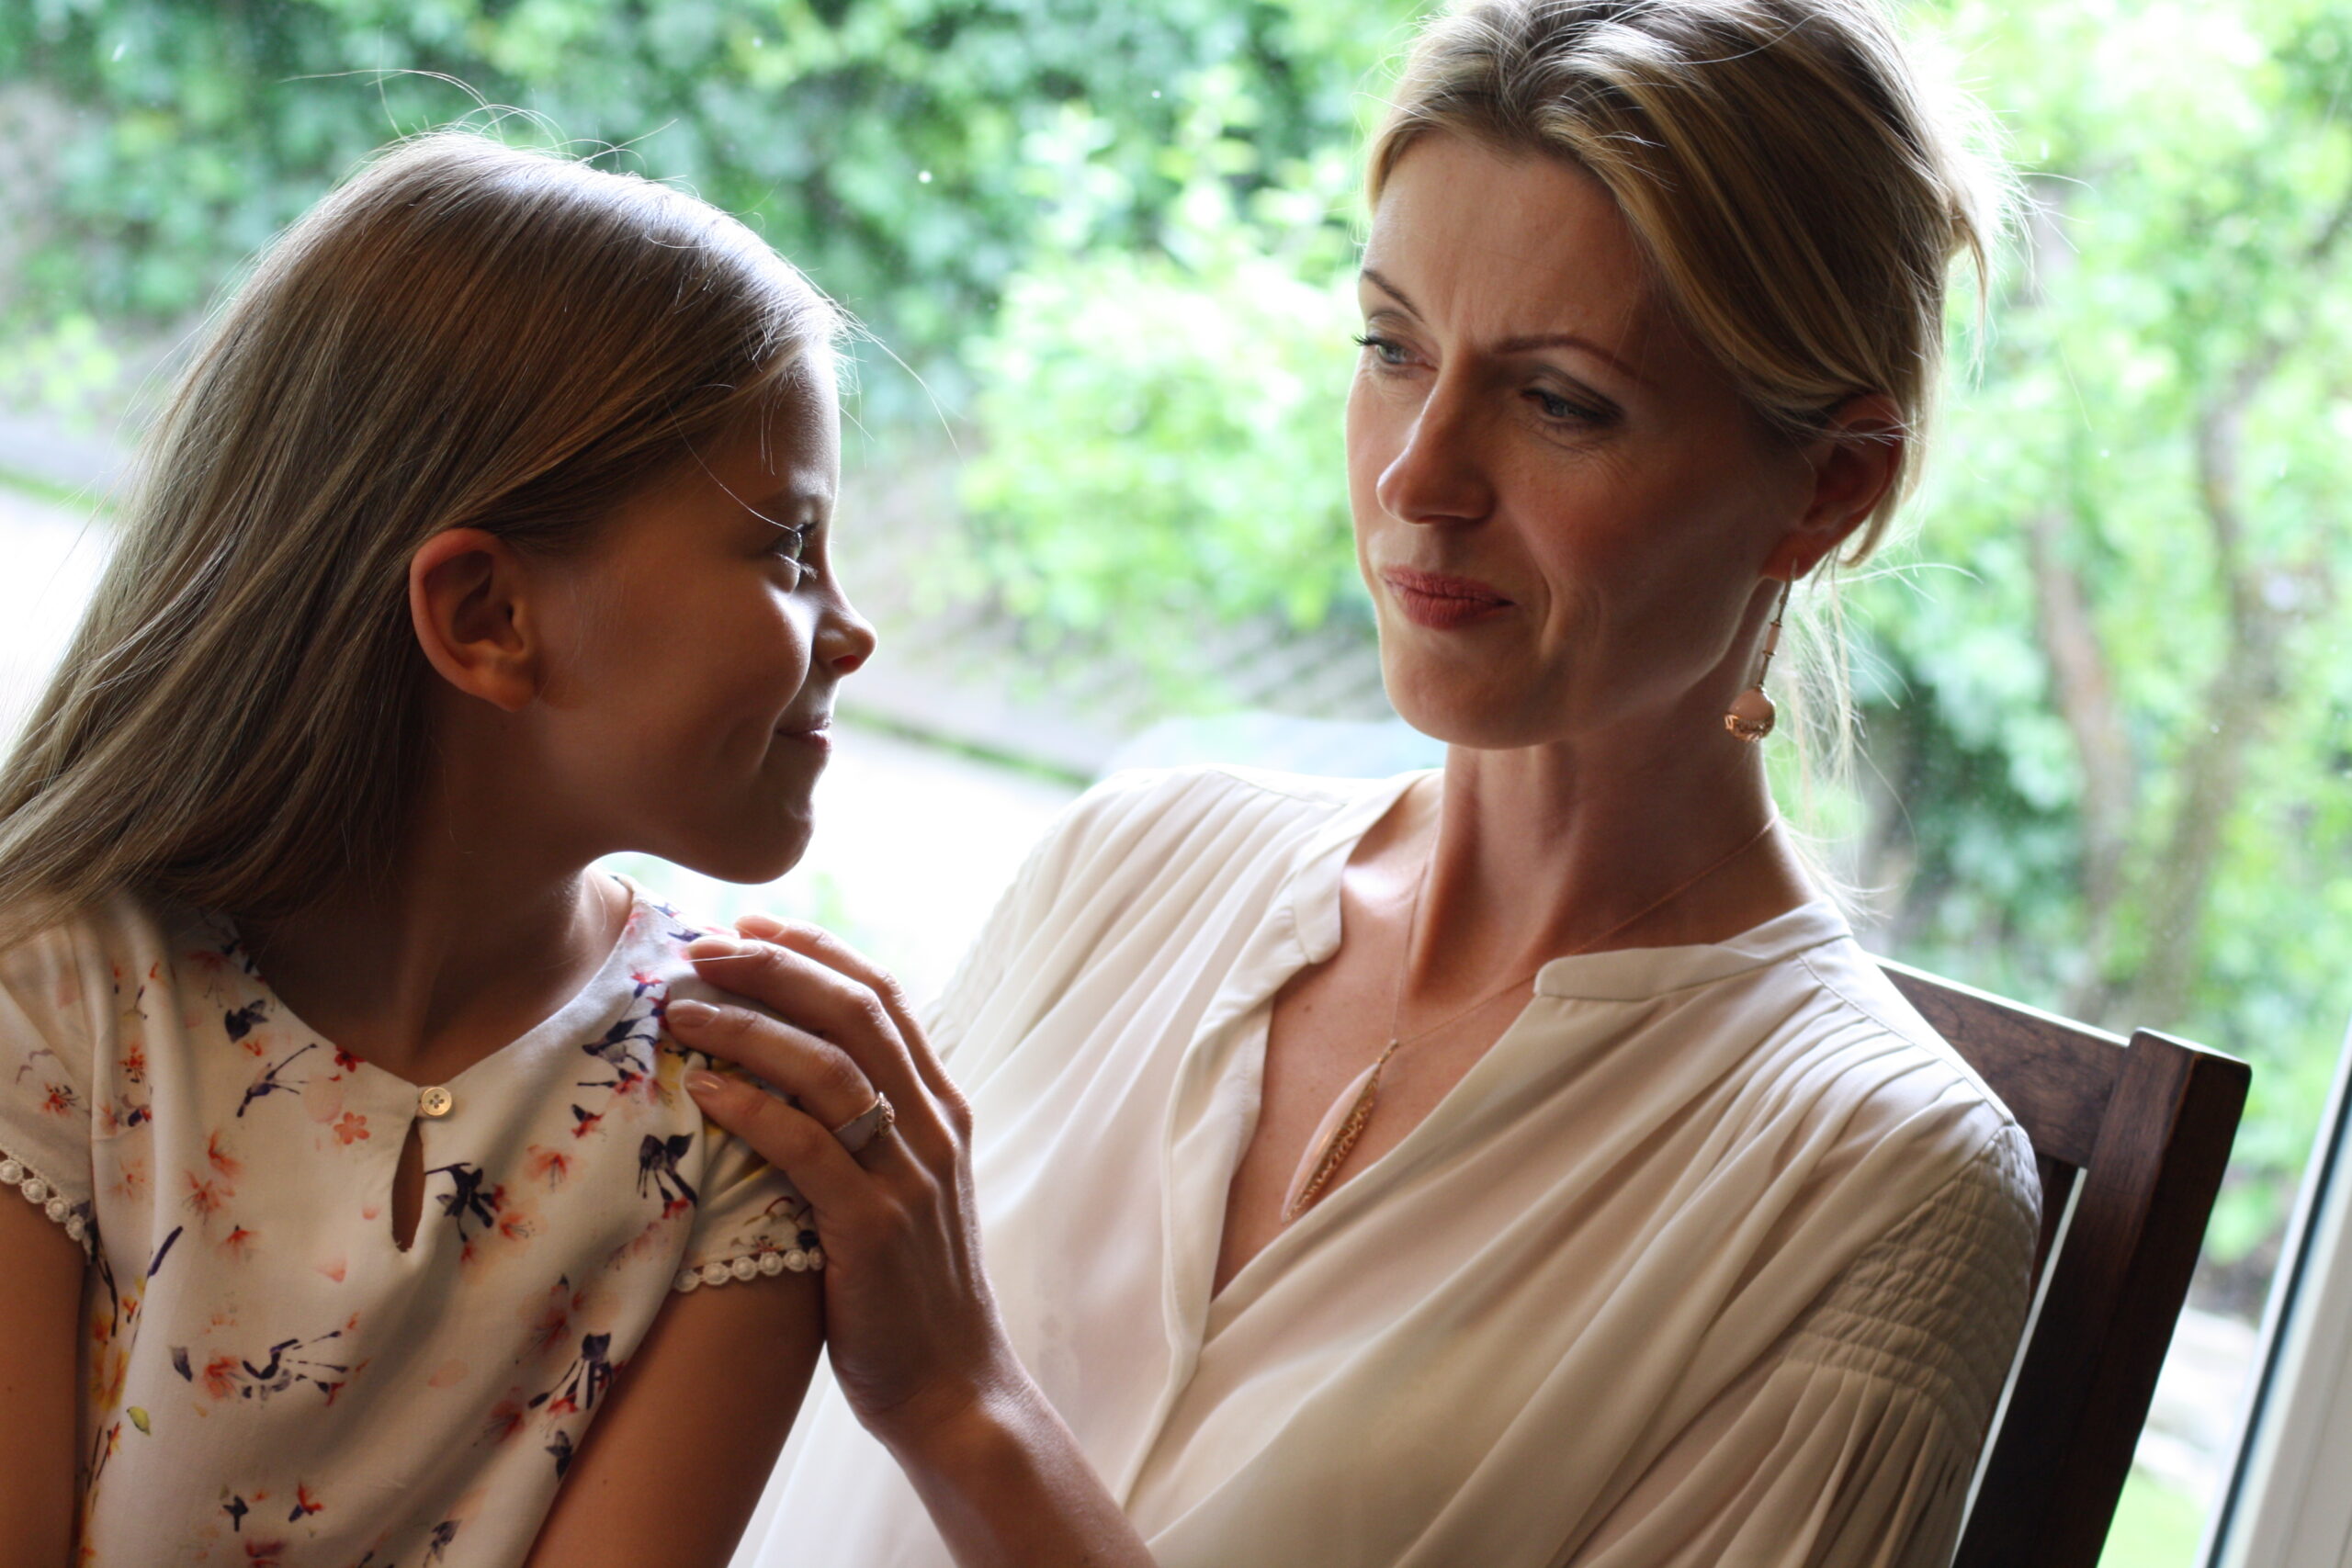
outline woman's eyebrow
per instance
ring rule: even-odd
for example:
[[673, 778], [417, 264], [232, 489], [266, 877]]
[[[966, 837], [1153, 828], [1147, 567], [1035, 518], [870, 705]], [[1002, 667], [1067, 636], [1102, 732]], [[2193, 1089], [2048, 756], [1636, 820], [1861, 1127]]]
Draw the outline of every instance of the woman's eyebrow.
[[1565, 347], [1579, 349], [1599, 358], [1635, 383], [1646, 388], [1651, 386], [1649, 379], [1613, 353], [1589, 339], [1572, 333], [1555, 333], [1514, 337], [1494, 345], [1494, 352], [1505, 355], [1521, 354], [1549, 347]]
[[1418, 318], [1421, 313], [1404, 292], [1374, 268], [1368, 265], [1362, 268], [1360, 276], [1393, 299], [1409, 313]]
[[[1602, 360], [1638, 385], [1650, 389], [1652, 382], [1617, 355], [1593, 341], [1572, 333], [1528, 334], [1509, 339], [1494, 345], [1492, 352], [1503, 355], [1521, 354], [1544, 348], [1563, 347], [1580, 349]], [[1373, 267], [1364, 266], [1359, 276], [1387, 295], [1417, 320], [1421, 311], [1398, 287]]]

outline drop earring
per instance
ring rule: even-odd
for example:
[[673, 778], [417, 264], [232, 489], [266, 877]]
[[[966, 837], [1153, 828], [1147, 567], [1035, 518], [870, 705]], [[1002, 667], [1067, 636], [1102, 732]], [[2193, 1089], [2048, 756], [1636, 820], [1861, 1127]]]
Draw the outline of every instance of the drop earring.
[[1773, 731], [1777, 716], [1775, 705], [1762, 687], [1781, 637], [1782, 621], [1793, 585], [1793, 575], [1785, 581], [1762, 647], [1754, 683], [1738, 694], [1723, 718], [1726, 728], [1734, 735], [1750, 743], [1760, 741]]

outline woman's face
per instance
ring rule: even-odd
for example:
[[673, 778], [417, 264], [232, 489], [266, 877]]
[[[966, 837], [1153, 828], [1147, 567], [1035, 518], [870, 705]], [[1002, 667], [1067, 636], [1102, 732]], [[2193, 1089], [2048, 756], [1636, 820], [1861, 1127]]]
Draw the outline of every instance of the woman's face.
[[1766, 435], [1725, 373], [1685, 334], [1660, 299], [1632, 232], [1600, 184], [1565, 160], [1506, 155], [1461, 136], [1427, 134], [1394, 167], [1373, 220], [1360, 286], [1366, 342], [1347, 409], [1349, 479], [1360, 565], [1376, 606], [1387, 691], [1401, 714], [1421, 730], [1453, 743], [1496, 749], [1645, 730], [1727, 742], [1720, 715], [1743, 684], [1789, 535], [1814, 502], [1815, 470], [1804, 456]]
[[834, 578], [828, 539], [840, 468], [832, 370], [819, 355], [805, 367], [801, 387], [770, 423], [707, 447], [676, 472], [621, 505], [585, 553], [555, 568], [539, 753], [594, 840], [653, 853], [714, 876], [744, 882], [774, 879], [797, 861], [811, 833], [811, 791], [826, 761], [836, 683], [870, 655], [876, 639]]

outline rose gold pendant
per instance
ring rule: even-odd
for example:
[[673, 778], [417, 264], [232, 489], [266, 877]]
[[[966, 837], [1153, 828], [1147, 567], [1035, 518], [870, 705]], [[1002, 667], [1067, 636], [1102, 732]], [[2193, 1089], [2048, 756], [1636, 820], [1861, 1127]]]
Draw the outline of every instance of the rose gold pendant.
[[1285, 1198], [1282, 1218], [1288, 1224], [1316, 1201], [1347, 1160], [1374, 1113], [1384, 1067], [1400, 1042], [1393, 1036], [1378, 1058], [1355, 1082], [1353, 1095], [1341, 1094], [1311, 1140], [1308, 1147], [1320, 1150], [1301, 1166]]

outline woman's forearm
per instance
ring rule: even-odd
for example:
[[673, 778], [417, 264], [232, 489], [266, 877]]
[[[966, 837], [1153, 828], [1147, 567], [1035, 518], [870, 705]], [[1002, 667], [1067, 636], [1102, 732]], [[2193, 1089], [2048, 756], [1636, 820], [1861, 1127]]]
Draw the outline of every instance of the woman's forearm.
[[884, 1438], [923, 1502], [959, 1568], [1150, 1568], [1152, 1560], [1142, 1540], [1081, 1452], [1074, 1437], [1033, 1382], [1024, 1377], [956, 1414], [926, 1420]]
[[[671, 1005], [668, 1021], [689, 1043], [743, 1067], [772, 1088], [701, 1074], [686, 1083], [710, 1119], [734, 1132], [784, 1172], [810, 1201], [823, 1243], [827, 1351], [848, 1406], [903, 1467], [959, 1565], [975, 1568], [1150, 1568], [1150, 1554], [1011, 1347], [982, 1267], [969, 1161], [970, 1114], [888, 977], [816, 929], [745, 921], [746, 943], [706, 937], [688, 949], [707, 979], [756, 1001], [766, 1010]], [[833, 1129], [881, 1100], [893, 1109], [876, 1134], [849, 1148]]]

